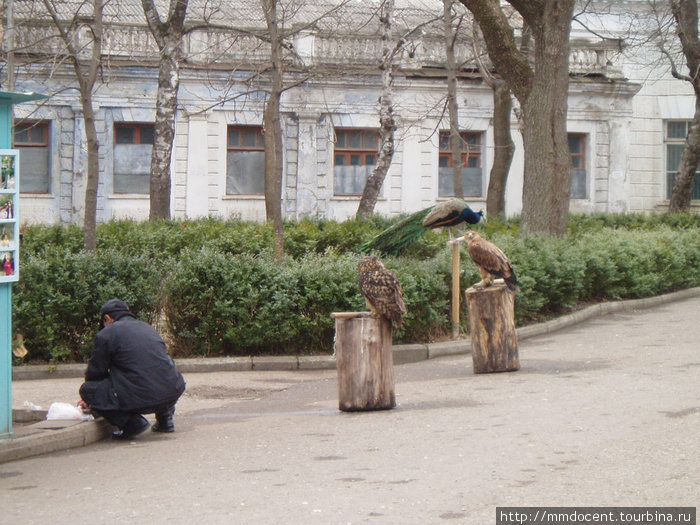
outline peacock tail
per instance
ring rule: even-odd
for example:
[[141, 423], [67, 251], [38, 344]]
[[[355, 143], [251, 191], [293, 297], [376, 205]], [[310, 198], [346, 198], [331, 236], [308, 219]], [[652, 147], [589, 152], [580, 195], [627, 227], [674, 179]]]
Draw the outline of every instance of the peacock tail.
[[423, 225], [423, 221], [427, 214], [432, 210], [434, 205], [416, 212], [399, 221], [360, 246], [360, 251], [364, 253], [369, 253], [373, 251], [379, 252], [386, 255], [398, 255], [406, 249], [428, 229]]

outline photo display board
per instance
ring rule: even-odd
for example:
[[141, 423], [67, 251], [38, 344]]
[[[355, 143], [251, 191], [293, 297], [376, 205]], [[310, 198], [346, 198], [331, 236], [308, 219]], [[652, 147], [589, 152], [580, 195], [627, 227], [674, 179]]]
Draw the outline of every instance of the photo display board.
[[0, 149], [0, 283], [17, 281], [19, 272], [19, 231], [18, 217], [19, 199], [19, 150]]

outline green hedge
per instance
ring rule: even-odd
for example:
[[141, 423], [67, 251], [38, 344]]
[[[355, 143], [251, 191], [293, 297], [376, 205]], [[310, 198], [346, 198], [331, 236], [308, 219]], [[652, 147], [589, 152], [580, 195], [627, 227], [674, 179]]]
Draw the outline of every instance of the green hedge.
[[77, 253], [53, 248], [45, 251], [40, 255], [27, 254], [22, 257], [20, 281], [13, 286], [13, 326], [15, 333], [21, 333], [32, 360], [65, 361], [83, 361], [89, 354], [94, 336], [99, 328], [100, 318], [100, 307], [108, 298], [119, 297], [126, 301], [143, 320], [154, 323], [158, 317], [163, 271], [159, 263], [150, 257], [130, 256], [110, 250], [95, 254]]
[[[24, 336], [29, 361], [83, 361], [88, 357], [99, 322], [99, 306], [110, 297], [122, 297], [142, 319], [160, 325], [174, 355], [222, 355], [332, 353], [334, 330], [331, 312], [367, 309], [356, 285], [359, 246], [392, 221], [304, 221], [286, 224], [287, 261], [280, 265], [272, 256], [272, 228], [244, 221], [206, 219], [198, 221], [112, 222], [98, 227], [99, 248], [94, 255], [81, 252], [82, 232], [76, 227], [30, 227], [24, 232], [20, 282], [14, 285], [14, 330]], [[519, 237], [517, 219], [506, 223], [488, 222], [485, 235], [508, 253], [522, 286], [516, 298], [516, 323], [520, 325], [558, 315], [585, 301], [647, 296], [700, 285], [700, 225], [692, 216], [658, 217], [572, 217], [568, 238]], [[450, 331], [451, 250], [445, 246], [446, 233], [429, 232], [410, 257], [384, 258], [385, 265], [396, 272], [402, 284], [408, 309], [405, 326], [395, 334], [396, 343], [421, 342], [444, 338]], [[462, 291], [480, 279], [477, 269], [463, 250], [461, 280]], [[467, 330], [466, 312], [462, 312], [463, 330]]]

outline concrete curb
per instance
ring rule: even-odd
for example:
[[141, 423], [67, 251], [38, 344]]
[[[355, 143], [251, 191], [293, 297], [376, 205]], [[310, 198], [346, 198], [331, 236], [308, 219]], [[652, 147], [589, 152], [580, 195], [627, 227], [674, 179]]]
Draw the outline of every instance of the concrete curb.
[[[260, 356], [176, 359], [176, 363], [181, 373], [222, 372], [220, 371], [303, 370], [335, 369], [336, 365], [334, 355], [313, 355], [311, 356]], [[519, 340], [549, 333], [580, 323], [593, 317], [626, 310], [645, 309], [669, 302], [700, 296], [700, 287], [648, 298], [599, 303], [543, 323], [521, 327], [515, 330]], [[393, 346], [394, 364], [400, 365], [449, 355], [466, 354], [471, 351], [471, 343], [469, 337], [456, 340], [434, 343], [399, 345]], [[22, 365], [13, 367], [13, 380], [49, 379], [54, 378], [83, 378], [85, 364], [68, 364], [66, 365]]]
[[[104, 419], [92, 421], [44, 421], [25, 427], [13, 437], [0, 440], [0, 463], [21, 459], [42, 454], [84, 446], [108, 437], [113, 428]], [[225, 371], [278, 370], [305, 370], [334, 369], [336, 365], [334, 356], [283, 356], [185, 359], [177, 360], [178, 368], [184, 373]], [[649, 298], [597, 304], [550, 321], [516, 329], [517, 337], [521, 339], [548, 334], [598, 316], [616, 312], [650, 308], [670, 302], [700, 296], [700, 287]], [[397, 345], [393, 347], [394, 364], [398, 365], [451, 355], [466, 354], [471, 351], [471, 341], [467, 338], [454, 341], [425, 344]], [[57, 378], [78, 378], [83, 376], [84, 366], [71, 364], [52, 367], [45, 365], [30, 365], [13, 368], [13, 379], [18, 380]]]
[[[11, 461], [38, 455], [85, 446], [103, 439], [111, 433], [114, 428], [105, 420], [101, 418], [93, 421], [43, 421], [29, 426], [19, 434], [7, 439], [0, 440], [0, 464]], [[46, 423], [55, 423], [47, 426]]]

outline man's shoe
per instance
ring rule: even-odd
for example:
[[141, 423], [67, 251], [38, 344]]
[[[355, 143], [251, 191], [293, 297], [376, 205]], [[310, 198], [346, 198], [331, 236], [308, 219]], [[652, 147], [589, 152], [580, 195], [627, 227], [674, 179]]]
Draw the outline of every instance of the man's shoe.
[[147, 419], [141, 415], [135, 415], [130, 418], [122, 429], [112, 434], [112, 440], [129, 440], [142, 433], [147, 430], [149, 424]]
[[174, 421], [172, 415], [168, 415], [159, 418], [158, 416], [156, 419], [156, 423], [150, 428], [154, 432], [167, 433], [171, 433], [175, 431]]

